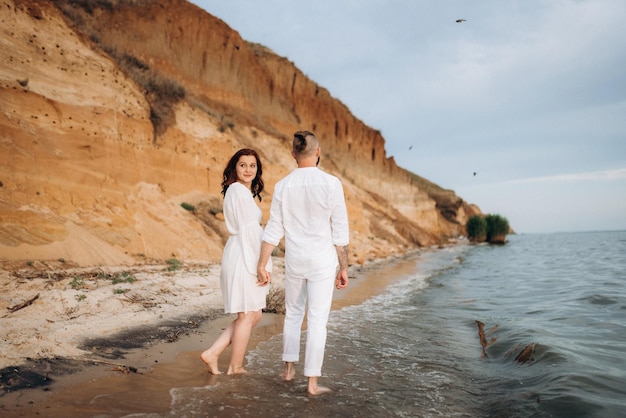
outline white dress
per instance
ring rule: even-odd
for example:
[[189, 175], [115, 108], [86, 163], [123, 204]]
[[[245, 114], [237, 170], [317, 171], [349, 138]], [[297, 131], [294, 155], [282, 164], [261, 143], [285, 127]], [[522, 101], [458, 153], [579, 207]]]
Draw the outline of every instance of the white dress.
[[[225, 246], [222, 258], [220, 280], [225, 312], [230, 313], [246, 312], [259, 310], [265, 307], [269, 286], [262, 287], [257, 285], [257, 265], [260, 254], [263, 230], [260, 223], [262, 215], [261, 211], [254, 201], [250, 189], [240, 183], [236, 182], [228, 187], [224, 200], [223, 212], [227, 229], [231, 234]], [[267, 269], [271, 271], [271, 260]]]

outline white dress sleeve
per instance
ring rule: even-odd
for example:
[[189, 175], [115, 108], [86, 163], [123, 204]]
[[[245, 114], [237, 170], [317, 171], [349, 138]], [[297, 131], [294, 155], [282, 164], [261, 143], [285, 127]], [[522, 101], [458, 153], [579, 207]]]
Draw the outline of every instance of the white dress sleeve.
[[[256, 275], [262, 240], [263, 229], [260, 224], [261, 220], [261, 212], [254, 200], [250, 191], [244, 186], [238, 183], [234, 183], [228, 188], [229, 195], [224, 204], [224, 210], [225, 216], [231, 225], [229, 229], [232, 234], [237, 236], [237, 241], [240, 246], [243, 257], [243, 262], [249, 274]], [[271, 271], [271, 267], [267, 271]]]

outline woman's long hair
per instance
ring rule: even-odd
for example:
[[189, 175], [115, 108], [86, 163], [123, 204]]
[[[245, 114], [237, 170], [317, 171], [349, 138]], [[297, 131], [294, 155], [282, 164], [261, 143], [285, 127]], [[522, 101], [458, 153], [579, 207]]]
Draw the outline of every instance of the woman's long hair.
[[262, 200], [261, 193], [264, 188], [264, 183], [262, 179], [262, 165], [257, 152], [252, 149], [240, 149], [230, 159], [223, 173], [222, 190], [222, 194], [224, 197], [228, 188], [232, 183], [237, 182], [236, 166], [241, 156], [247, 156], [251, 155], [255, 157], [257, 166], [257, 170], [256, 175], [251, 184], [251, 190], [253, 197], [257, 197], [260, 202]]

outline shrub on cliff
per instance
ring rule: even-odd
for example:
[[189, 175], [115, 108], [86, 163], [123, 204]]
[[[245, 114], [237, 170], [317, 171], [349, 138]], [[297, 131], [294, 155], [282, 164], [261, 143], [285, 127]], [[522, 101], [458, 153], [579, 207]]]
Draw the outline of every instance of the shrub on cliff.
[[139, 85], [143, 87], [147, 101], [150, 105], [150, 119], [155, 129], [155, 134], [161, 134], [165, 132], [169, 126], [175, 123], [174, 105], [185, 98], [186, 94], [185, 89], [175, 81], [163, 76], [152, 69], [141, 60], [131, 55], [111, 47], [103, 47], [104, 51], [117, 61], [122, 69]]
[[487, 241], [490, 243], [497, 243], [501, 244], [505, 243], [506, 237], [510, 229], [508, 221], [506, 218], [496, 214], [490, 214], [486, 216], [487, 230]]
[[56, 6], [69, 20], [74, 29], [87, 36], [97, 46], [117, 63], [122, 71], [136, 83], [144, 89], [144, 94], [150, 106], [150, 120], [154, 128], [154, 136], [153, 141], [156, 145], [157, 136], [164, 133], [175, 121], [174, 105], [186, 98], [186, 91], [177, 81], [163, 75], [129, 52], [120, 50], [114, 45], [104, 43], [98, 33], [98, 25], [95, 24], [99, 9], [106, 11], [113, 11], [118, 3], [110, 0], [53, 0]]
[[486, 216], [476, 215], [471, 217], [467, 222], [466, 227], [468, 239], [472, 242], [488, 242], [494, 244], [503, 244], [506, 240], [506, 235], [510, 232], [510, 227], [507, 219], [501, 215], [495, 214], [490, 214]]
[[484, 242], [487, 237], [487, 223], [484, 217], [477, 215], [470, 217], [466, 225], [467, 234], [468, 238], [471, 242]]

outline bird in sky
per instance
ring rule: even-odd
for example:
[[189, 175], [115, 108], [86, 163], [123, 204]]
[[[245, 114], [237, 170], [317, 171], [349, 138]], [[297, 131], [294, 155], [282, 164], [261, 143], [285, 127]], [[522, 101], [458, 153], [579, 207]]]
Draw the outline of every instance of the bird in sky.
[[456, 23], [460, 23], [468, 21], [465, 19], [458, 19], [457, 18]]
[[413, 146], [411, 146], [413, 145], [409, 146], [409, 150], [412, 150]]

